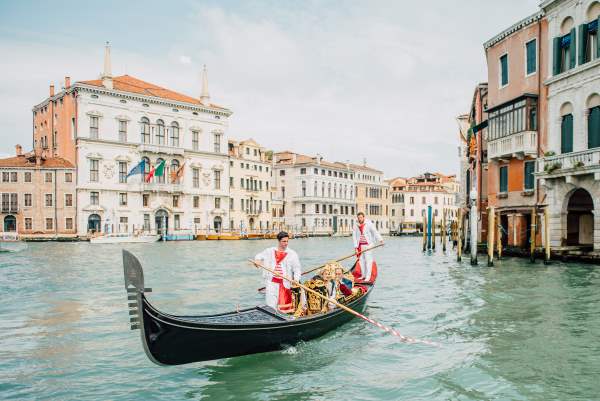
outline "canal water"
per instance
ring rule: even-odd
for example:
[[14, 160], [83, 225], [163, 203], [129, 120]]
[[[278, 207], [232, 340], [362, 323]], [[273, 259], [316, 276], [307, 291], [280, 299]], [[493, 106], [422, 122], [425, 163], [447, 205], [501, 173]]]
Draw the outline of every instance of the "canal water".
[[[120, 245], [93, 245], [86, 243], [32, 243], [24, 252], [0, 255], [0, 399], [31, 400], [504, 400], [595, 400], [600, 398], [600, 270], [595, 266], [555, 262], [548, 266], [508, 257], [489, 269], [481, 258], [479, 266], [456, 262], [454, 252], [421, 253], [419, 238], [388, 238], [386, 247], [376, 252], [381, 274], [365, 314], [396, 329], [403, 334], [441, 342], [440, 349], [424, 345], [407, 345], [358, 319], [323, 337], [282, 351], [174, 367], [157, 367], [144, 356], [138, 331], [129, 331], [126, 295], [124, 289]], [[244, 260], [275, 241], [196, 241], [127, 245], [143, 262], [147, 287], [154, 288], [149, 299], [165, 312], [188, 314], [217, 313], [255, 305], [263, 300], [255, 289], [261, 285], [259, 273]], [[348, 238], [292, 240], [290, 246], [298, 251], [305, 267], [352, 252]]]

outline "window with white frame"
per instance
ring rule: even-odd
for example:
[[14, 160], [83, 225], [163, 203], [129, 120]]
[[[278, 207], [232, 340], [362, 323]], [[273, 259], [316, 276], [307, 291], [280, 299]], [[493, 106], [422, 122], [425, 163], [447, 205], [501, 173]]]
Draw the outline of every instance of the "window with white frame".
[[122, 142], [127, 142], [127, 121], [125, 120], [120, 120], [118, 121], [119, 129], [119, 141]]
[[99, 131], [99, 117], [97, 116], [90, 116], [90, 138], [94, 139], [98, 139], [99, 135], [98, 133]]
[[99, 180], [99, 160], [95, 159], [90, 159], [89, 161], [90, 165], [89, 176], [89, 181], [92, 182], [98, 182]]

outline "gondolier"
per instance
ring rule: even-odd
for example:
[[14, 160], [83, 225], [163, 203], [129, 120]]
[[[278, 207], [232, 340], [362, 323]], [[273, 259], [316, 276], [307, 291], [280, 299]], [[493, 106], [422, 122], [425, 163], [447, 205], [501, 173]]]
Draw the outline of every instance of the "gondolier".
[[358, 221], [353, 230], [353, 240], [354, 246], [358, 260], [355, 268], [353, 272], [358, 281], [374, 282], [377, 275], [377, 267], [372, 255], [372, 251], [364, 252], [361, 251], [377, 243], [383, 243], [383, 239], [381, 235], [377, 230], [374, 224], [369, 220], [365, 219], [365, 215], [363, 212], [359, 212], [356, 217]]
[[[277, 235], [278, 247], [271, 247], [256, 255], [255, 262], [260, 263], [272, 269], [276, 272], [288, 278], [299, 281], [301, 276], [301, 265], [297, 253], [288, 247], [289, 237], [288, 233], [282, 231]], [[294, 308], [290, 282], [274, 275], [267, 271], [263, 270], [263, 276], [265, 283], [266, 304], [271, 307], [283, 313], [294, 313]]]

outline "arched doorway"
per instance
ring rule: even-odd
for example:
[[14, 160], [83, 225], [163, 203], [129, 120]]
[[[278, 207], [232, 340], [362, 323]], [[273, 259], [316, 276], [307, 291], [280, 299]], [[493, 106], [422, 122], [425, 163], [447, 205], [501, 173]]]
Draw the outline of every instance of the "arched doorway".
[[4, 219], [4, 227], [3, 231], [6, 232], [16, 232], [16, 220], [15, 216], [11, 215], [7, 215]]
[[220, 216], [216, 216], [214, 219], [214, 230], [218, 233], [220, 233], [222, 228], [222, 219]]
[[96, 233], [101, 231], [101, 217], [97, 214], [91, 214], [88, 218], [88, 232]]
[[249, 221], [249, 226], [250, 230], [254, 230], [254, 225], [255, 223], [254, 218], [250, 218]]
[[586, 189], [579, 188], [573, 192], [569, 199], [567, 209], [567, 245], [585, 245], [589, 246], [593, 245], [593, 235], [594, 227], [593, 212], [594, 207], [592, 197]]
[[157, 234], [162, 235], [167, 234], [168, 230], [168, 224], [169, 220], [168, 213], [165, 209], [160, 209], [156, 211], [155, 216], [155, 222], [156, 230]]

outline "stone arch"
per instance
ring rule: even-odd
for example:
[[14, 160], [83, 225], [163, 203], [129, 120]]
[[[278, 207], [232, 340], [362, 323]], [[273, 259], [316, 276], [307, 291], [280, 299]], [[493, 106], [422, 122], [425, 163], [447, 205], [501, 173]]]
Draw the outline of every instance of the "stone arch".
[[93, 233], [97, 232], [101, 232], [101, 227], [102, 227], [100, 215], [96, 214], [92, 214], [88, 216], [88, 232], [92, 232]]
[[593, 246], [594, 219], [593, 213], [594, 209], [594, 203], [591, 193], [588, 189], [581, 187], [576, 187], [567, 192], [564, 198], [563, 205], [563, 213], [565, 217], [563, 221], [563, 242], [569, 246]]
[[586, 107], [589, 109], [593, 108], [594, 107], [600, 106], [600, 95], [597, 93], [592, 93], [587, 99], [586, 103]]
[[566, 102], [562, 104], [560, 108], [560, 116], [564, 116], [569, 114], [573, 114], [573, 107], [572, 103], [568, 102]]
[[570, 33], [572, 29], [575, 25], [574, 20], [572, 17], [568, 16], [569, 17], [564, 18], [561, 24], [560, 29], [562, 35], [566, 35]]
[[17, 230], [17, 221], [15, 216], [13, 215], [8, 215], [4, 217], [3, 231], [6, 232], [16, 232]]
[[598, 1], [593, 1], [588, 8], [586, 13], [587, 21], [590, 22], [599, 18], [600, 14], [600, 2]]

